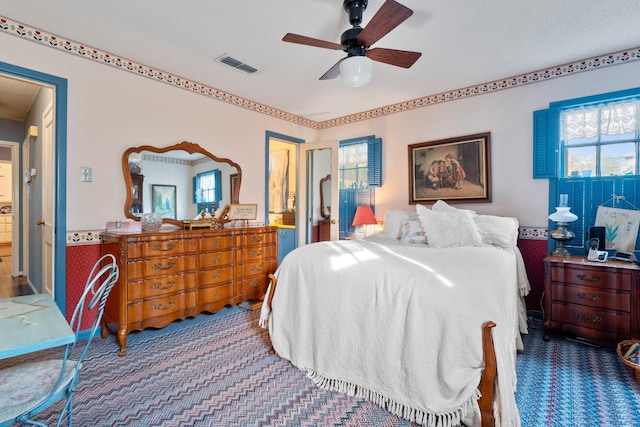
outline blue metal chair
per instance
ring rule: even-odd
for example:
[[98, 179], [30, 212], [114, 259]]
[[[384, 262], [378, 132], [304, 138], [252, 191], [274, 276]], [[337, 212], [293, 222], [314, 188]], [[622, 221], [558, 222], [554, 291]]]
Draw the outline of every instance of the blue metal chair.
[[[84, 291], [74, 311], [70, 325], [75, 334], [75, 341], [65, 347], [63, 359], [41, 361], [19, 365], [0, 370], [0, 427], [4, 427], [20, 422], [46, 427], [43, 423], [33, 420], [32, 417], [62, 400], [67, 399], [58, 418], [57, 425], [59, 427], [66, 414], [67, 426], [72, 426], [72, 398], [78, 382], [84, 357], [94, 336], [99, 328], [108, 295], [119, 278], [119, 270], [114, 255], [105, 255], [99, 259], [92, 269], [86, 283]], [[90, 316], [95, 313], [95, 319], [84, 344], [84, 348], [80, 345], [82, 319], [84, 315]], [[81, 352], [77, 360], [69, 359], [77, 348]]]

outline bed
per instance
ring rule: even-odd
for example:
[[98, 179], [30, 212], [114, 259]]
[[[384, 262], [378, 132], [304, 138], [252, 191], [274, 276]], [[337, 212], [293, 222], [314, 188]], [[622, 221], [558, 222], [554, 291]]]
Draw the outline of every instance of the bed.
[[514, 394], [516, 385], [516, 351], [522, 348], [521, 333], [526, 333], [526, 315], [523, 298], [530, 289], [520, 253], [516, 247], [518, 224], [514, 218], [481, 215], [438, 202], [431, 209], [418, 205], [415, 212], [391, 211], [385, 215], [385, 231], [364, 239], [315, 243], [297, 248], [286, 256], [273, 277], [262, 307], [260, 325], [268, 328], [274, 351], [303, 371], [320, 387], [342, 392], [371, 401], [401, 417], [428, 426], [481, 425], [479, 382], [486, 364], [481, 332], [488, 320], [496, 323], [491, 332], [498, 375], [486, 390], [495, 392], [491, 403], [496, 426], [520, 426]]

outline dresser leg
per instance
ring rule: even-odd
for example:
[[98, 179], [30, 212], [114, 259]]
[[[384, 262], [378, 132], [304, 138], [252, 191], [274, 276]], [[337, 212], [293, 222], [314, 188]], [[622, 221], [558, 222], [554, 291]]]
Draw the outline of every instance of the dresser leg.
[[118, 341], [120, 346], [120, 350], [118, 352], [118, 356], [123, 357], [126, 355], [126, 351], [127, 331], [124, 329], [120, 329], [118, 332]]

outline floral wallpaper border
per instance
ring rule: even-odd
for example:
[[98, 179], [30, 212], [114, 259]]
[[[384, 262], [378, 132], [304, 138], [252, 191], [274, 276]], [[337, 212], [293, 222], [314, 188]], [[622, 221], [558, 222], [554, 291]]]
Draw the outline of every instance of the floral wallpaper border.
[[318, 122], [246, 99], [200, 83], [192, 81], [110, 53], [39, 29], [4, 16], [0, 15], [0, 33], [12, 35], [51, 48], [84, 58], [190, 91], [244, 108], [294, 123], [316, 129], [328, 128], [436, 104], [498, 91], [607, 67], [640, 60], [640, 47], [632, 48], [576, 61], [528, 73], [424, 97], [334, 119]]

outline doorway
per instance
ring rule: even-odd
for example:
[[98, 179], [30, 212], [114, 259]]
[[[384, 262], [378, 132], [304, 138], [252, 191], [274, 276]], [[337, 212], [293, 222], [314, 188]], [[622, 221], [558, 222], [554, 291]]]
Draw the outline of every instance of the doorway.
[[[0, 78], [7, 78], [39, 85], [50, 92], [48, 102], [40, 98], [34, 104], [39, 116], [35, 119], [28, 118], [23, 127], [23, 135], [25, 139], [31, 138], [29, 131], [33, 125], [42, 130], [42, 113], [48, 104], [52, 104], [50, 133], [51, 141], [51, 179], [49, 180], [51, 191], [47, 191], [52, 204], [51, 227], [53, 234], [51, 249], [51, 265], [50, 269], [51, 291], [56, 302], [62, 312], [66, 312], [66, 289], [65, 284], [66, 266], [66, 161], [67, 109], [67, 80], [59, 77], [5, 63], [0, 62]], [[19, 199], [33, 202], [22, 206], [19, 212], [14, 212], [14, 217], [19, 219], [12, 226], [17, 227], [22, 248], [19, 254], [22, 267], [29, 280], [29, 287], [32, 292], [43, 292], [42, 266], [39, 261], [43, 256], [43, 237], [38, 222], [42, 221], [43, 176], [36, 178], [38, 171], [42, 171], [42, 147], [26, 142], [30, 149], [30, 159], [27, 165], [20, 164], [19, 182], [30, 181], [28, 189], [22, 189]], [[24, 144], [22, 139], [11, 139]], [[2, 99], [11, 99], [3, 96]]]

